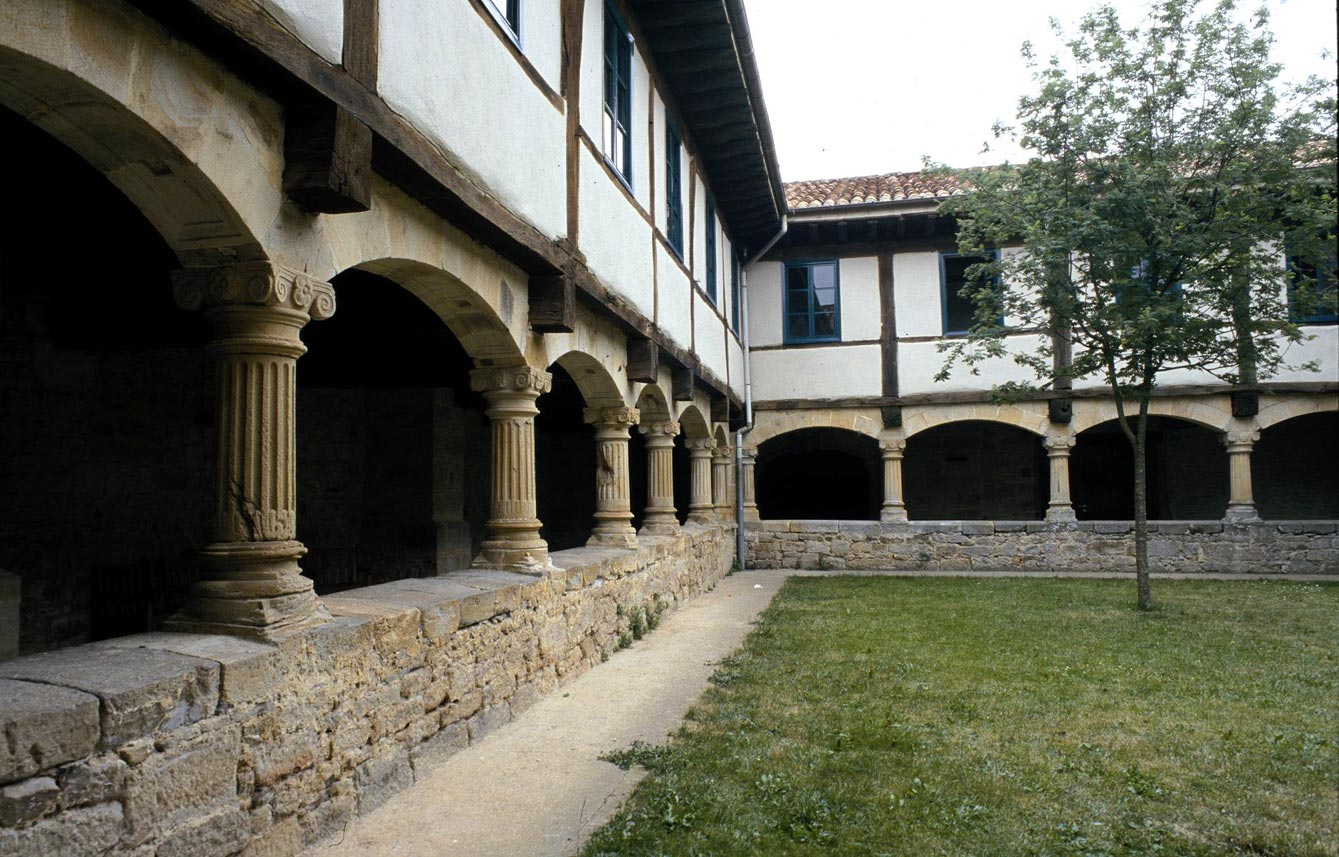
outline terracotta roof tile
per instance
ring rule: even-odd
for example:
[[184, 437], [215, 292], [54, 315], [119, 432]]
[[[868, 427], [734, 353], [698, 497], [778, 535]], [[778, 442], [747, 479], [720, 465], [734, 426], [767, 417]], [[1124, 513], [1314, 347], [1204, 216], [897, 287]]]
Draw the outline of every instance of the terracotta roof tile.
[[817, 180], [786, 183], [785, 188], [788, 207], [792, 210], [850, 205], [884, 203], [918, 199], [941, 199], [967, 192], [965, 186], [954, 177], [916, 172], [908, 172], [835, 179]]

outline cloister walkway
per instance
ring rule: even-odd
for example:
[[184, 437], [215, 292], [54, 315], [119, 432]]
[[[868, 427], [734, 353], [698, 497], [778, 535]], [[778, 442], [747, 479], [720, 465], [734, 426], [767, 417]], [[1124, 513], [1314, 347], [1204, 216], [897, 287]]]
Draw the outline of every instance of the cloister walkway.
[[[704, 690], [717, 663], [741, 645], [755, 619], [791, 575], [886, 574], [913, 576], [1048, 576], [1046, 572], [845, 572], [761, 570], [728, 575], [713, 590], [665, 617], [661, 626], [636, 644], [539, 701], [520, 718], [460, 752], [370, 814], [352, 821], [342, 837], [308, 850], [304, 857], [351, 857], [355, 855], [395, 855], [399, 857], [556, 857], [575, 853], [591, 833], [609, 820], [645, 773], [639, 769], [624, 771], [598, 757], [636, 742], [659, 743], [680, 724], [690, 705]], [[1279, 575], [1199, 574], [1158, 577], [1245, 580]], [[1130, 575], [1055, 572], [1052, 577], [1126, 577]], [[1287, 575], [1290, 580], [1337, 580], [1337, 576]]]

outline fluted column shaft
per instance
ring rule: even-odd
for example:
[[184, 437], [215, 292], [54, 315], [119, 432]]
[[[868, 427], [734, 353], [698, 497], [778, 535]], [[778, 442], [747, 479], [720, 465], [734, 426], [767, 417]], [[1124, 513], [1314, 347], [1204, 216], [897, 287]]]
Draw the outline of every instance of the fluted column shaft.
[[716, 521], [715, 508], [713, 500], [713, 472], [712, 459], [715, 442], [712, 438], [699, 438], [687, 441], [690, 457], [690, 492], [689, 519], [697, 523], [709, 524]]
[[756, 461], [756, 450], [745, 449], [742, 456], [741, 471], [737, 478], [743, 479], [743, 515], [745, 521], [759, 521], [760, 517], [756, 501], [755, 484], [754, 474]]
[[1259, 432], [1252, 427], [1228, 432], [1224, 438], [1229, 460], [1229, 502], [1226, 515], [1227, 520], [1249, 521], [1260, 520], [1254, 503], [1251, 467], [1251, 456], [1254, 444], [1259, 438]]
[[906, 522], [907, 518], [903, 492], [902, 465], [905, 447], [905, 441], [899, 438], [880, 441], [883, 463], [884, 487], [883, 501], [880, 517], [882, 521], [897, 522]]
[[1049, 464], [1049, 501], [1045, 517], [1046, 521], [1065, 522], [1077, 520], [1071, 497], [1069, 464], [1071, 451], [1075, 443], [1075, 437], [1067, 435], [1045, 437], [1043, 441], [1047, 452]]
[[539, 535], [541, 523], [537, 517], [534, 417], [539, 413], [535, 399], [551, 388], [551, 374], [523, 366], [511, 368], [489, 368], [473, 370], [470, 376], [472, 390], [482, 393], [488, 405], [485, 412], [491, 422], [491, 488], [488, 536], [474, 562], [475, 567], [505, 568], [525, 572], [534, 572], [550, 567], [547, 544]]
[[645, 435], [648, 459], [648, 481], [647, 504], [643, 521], [642, 531], [648, 534], [661, 535], [676, 535], [680, 531], [674, 503], [673, 452], [674, 437], [679, 434], [679, 424], [674, 422], [660, 422], [642, 425], [639, 430]]
[[173, 275], [177, 305], [190, 310], [203, 310], [215, 333], [207, 349], [214, 359], [217, 396], [216, 510], [211, 543], [201, 551], [206, 567], [203, 579], [193, 588], [187, 608], [167, 622], [171, 630], [223, 633], [268, 640], [290, 631], [326, 622], [330, 617], [297, 563], [307, 550], [296, 538], [296, 360], [306, 351], [299, 333], [310, 320], [329, 318], [336, 308], [332, 286], [266, 261], [203, 269], [185, 269]]
[[629, 451], [630, 429], [638, 424], [641, 415], [636, 408], [617, 407], [613, 408], [589, 408], [584, 413], [584, 422], [594, 425], [597, 457], [595, 525], [587, 545], [637, 547], [636, 531], [632, 525], [629, 471]]
[[732, 517], [733, 497], [730, 492], [730, 481], [729, 479], [732, 450], [728, 447], [714, 449], [712, 461], [712, 490], [717, 519], [721, 521], [729, 521]]

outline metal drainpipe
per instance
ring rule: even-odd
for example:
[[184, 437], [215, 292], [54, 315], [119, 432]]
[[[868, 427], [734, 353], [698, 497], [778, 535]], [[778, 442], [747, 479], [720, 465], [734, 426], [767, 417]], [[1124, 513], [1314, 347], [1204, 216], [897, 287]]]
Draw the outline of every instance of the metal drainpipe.
[[783, 214], [779, 231], [755, 254], [745, 262], [741, 274], [741, 321], [745, 402], [745, 424], [736, 433], [735, 447], [736, 489], [735, 505], [737, 529], [736, 540], [736, 561], [741, 570], [746, 567], [745, 524], [743, 516], [744, 492], [743, 463], [743, 444], [745, 436], [754, 429], [754, 422], [751, 377], [751, 365], [749, 327], [748, 270], [779, 241], [785, 236], [788, 230], [788, 217]]

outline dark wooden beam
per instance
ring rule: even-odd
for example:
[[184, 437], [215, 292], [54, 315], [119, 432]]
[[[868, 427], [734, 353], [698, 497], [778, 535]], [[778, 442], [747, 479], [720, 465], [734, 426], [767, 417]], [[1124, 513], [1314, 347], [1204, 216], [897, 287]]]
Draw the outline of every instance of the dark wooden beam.
[[627, 341], [627, 372], [629, 380], [646, 383], [657, 383], [659, 375], [659, 349], [654, 341], [646, 337], [631, 335]]
[[713, 424], [718, 423], [725, 423], [729, 421], [730, 413], [730, 403], [727, 397], [721, 396], [712, 396], [710, 408], [711, 409], [710, 418]]
[[573, 277], [561, 275], [532, 275], [529, 282], [529, 324], [532, 330], [538, 333], [570, 333], [574, 331], [576, 320], [576, 287]]
[[672, 397], [674, 401], [692, 401], [694, 391], [694, 373], [692, 368], [688, 366], [676, 367], [672, 370]]
[[344, 23], [342, 65], [351, 76], [370, 90], [376, 90], [379, 61], [379, 0], [344, 0]]
[[[882, 393], [884, 397], [895, 399], [899, 395], [898, 344], [896, 325], [896, 309], [893, 255], [890, 251], [878, 255], [878, 278], [881, 313], [881, 345]], [[882, 410], [884, 426], [889, 428], [901, 426], [901, 408], [897, 406], [885, 406]]]
[[309, 103], [290, 105], [285, 118], [285, 162], [282, 190], [296, 203], [311, 212], [332, 214], [366, 211], [370, 208], [373, 137], [371, 129], [345, 109], [329, 101], [315, 100]]

